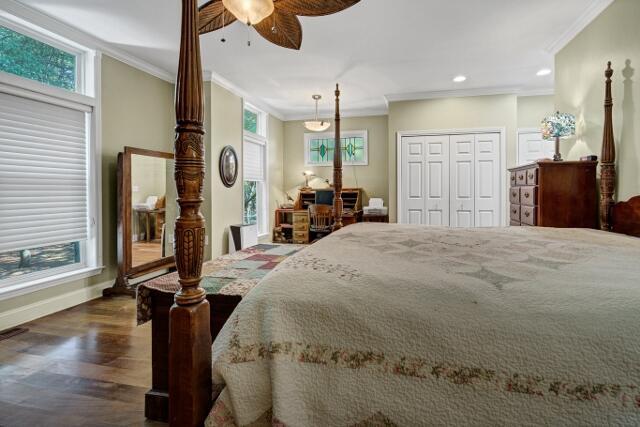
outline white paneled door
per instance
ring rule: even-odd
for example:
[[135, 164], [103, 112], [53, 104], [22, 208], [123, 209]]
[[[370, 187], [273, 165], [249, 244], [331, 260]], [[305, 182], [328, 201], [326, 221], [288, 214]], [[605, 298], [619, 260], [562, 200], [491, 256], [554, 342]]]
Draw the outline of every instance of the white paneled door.
[[500, 134], [477, 134], [475, 138], [475, 195], [474, 218], [475, 226], [480, 227], [485, 227], [498, 226], [500, 222]]
[[450, 196], [450, 225], [454, 227], [474, 227], [474, 209], [475, 187], [474, 161], [475, 135], [452, 135], [450, 138], [451, 143], [450, 168], [451, 169], [450, 176], [451, 187]]
[[551, 140], [543, 140], [541, 132], [537, 131], [518, 132], [518, 165], [522, 165], [532, 163], [540, 159], [547, 158], [552, 159], [555, 152], [555, 141]]
[[403, 202], [402, 223], [409, 224], [425, 224], [426, 218], [425, 170], [425, 137], [407, 137], [403, 139], [402, 150], [402, 176]]
[[427, 215], [425, 224], [431, 225], [446, 226], [450, 224], [449, 189], [450, 185], [449, 174], [449, 160], [450, 138], [449, 135], [425, 136], [426, 180], [426, 213]]
[[460, 227], [487, 227], [500, 225], [501, 211], [501, 191], [500, 176], [501, 137], [499, 133], [485, 133], [481, 134], [463, 134], [412, 136], [401, 137], [401, 206], [400, 219], [402, 223]]

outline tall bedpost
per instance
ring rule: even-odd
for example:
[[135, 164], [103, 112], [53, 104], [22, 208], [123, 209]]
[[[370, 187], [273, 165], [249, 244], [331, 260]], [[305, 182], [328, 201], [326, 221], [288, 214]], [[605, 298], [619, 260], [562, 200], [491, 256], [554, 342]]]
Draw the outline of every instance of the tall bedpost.
[[336, 83], [335, 98], [335, 125], [334, 162], [333, 180], [334, 186], [334, 223], [333, 230], [336, 231], [343, 227], [342, 217], [343, 211], [342, 189], [343, 185], [342, 177], [343, 168], [342, 164], [341, 141], [340, 108], [340, 94], [339, 85]]
[[614, 138], [612, 113], [613, 107], [612, 91], [611, 87], [613, 72], [610, 61], [605, 72], [606, 80], [605, 111], [605, 115], [603, 141], [601, 157], [600, 208], [601, 229], [605, 231], [610, 231], [612, 227], [611, 214], [613, 205], [615, 204], [614, 195], [616, 183], [616, 169], [615, 164], [616, 156]]
[[198, 27], [198, 9], [197, 0], [182, 0], [182, 27], [179, 68], [177, 77], [175, 103], [177, 123], [175, 145], [175, 178], [178, 196], [179, 214], [175, 224], [175, 238], [174, 242], [176, 265], [179, 275], [180, 290], [175, 294], [175, 302], [170, 313], [169, 392], [169, 422], [171, 426], [193, 427], [202, 425], [211, 407], [211, 352], [210, 311], [205, 292], [200, 286], [205, 240], [205, 221], [200, 211], [205, 175], [203, 130], [204, 112], [203, 77], [201, 64]]

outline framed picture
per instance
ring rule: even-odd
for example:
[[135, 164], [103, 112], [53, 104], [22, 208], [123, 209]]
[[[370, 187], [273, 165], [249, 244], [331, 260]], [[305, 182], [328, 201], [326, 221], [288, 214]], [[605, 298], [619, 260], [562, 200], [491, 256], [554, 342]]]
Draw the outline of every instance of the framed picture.
[[[305, 145], [305, 166], [333, 166], [333, 162], [335, 143], [335, 134], [331, 132], [323, 133], [305, 133], [304, 139]], [[341, 132], [342, 155], [343, 165], [362, 166], [368, 165], [368, 130], [359, 130], [357, 131], [345, 131]]]

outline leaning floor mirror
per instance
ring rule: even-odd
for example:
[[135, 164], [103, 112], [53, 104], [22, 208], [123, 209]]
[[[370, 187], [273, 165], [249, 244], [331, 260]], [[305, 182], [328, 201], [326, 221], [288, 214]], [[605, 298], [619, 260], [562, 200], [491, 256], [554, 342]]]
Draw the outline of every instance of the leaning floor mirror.
[[105, 290], [105, 295], [122, 294], [135, 296], [135, 288], [128, 281], [158, 271], [175, 267], [173, 248], [174, 225], [177, 214], [177, 207], [175, 201], [177, 197], [173, 175], [174, 167], [174, 157], [172, 153], [125, 147], [124, 152], [118, 154], [118, 223], [117, 228], [118, 262], [118, 276], [113, 287]]

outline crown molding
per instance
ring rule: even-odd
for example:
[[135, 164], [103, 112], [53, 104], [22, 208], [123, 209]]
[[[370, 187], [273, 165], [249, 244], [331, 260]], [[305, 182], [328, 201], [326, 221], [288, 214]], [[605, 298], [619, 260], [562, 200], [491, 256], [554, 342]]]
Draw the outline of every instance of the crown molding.
[[586, 7], [584, 11], [572, 25], [567, 28], [565, 32], [545, 49], [549, 53], [555, 55], [561, 50], [582, 31], [598, 16], [609, 6], [616, 0], [593, 0], [591, 4]]
[[522, 90], [516, 93], [516, 95], [520, 97], [541, 96], [551, 96], [555, 95], [555, 91], [554, 88], [541, 88], [543, 89], [538, 89]]
[[548, 95], [553, 94], [553, 87], [544, 88], [528, 89], [516, 86], [498, 86], [494, 87], [477, 88], [453, 90], [424, 92], [419, 92], [385, 95], [386, 103], [409, 101], [449, 98], [470, 97], [482, 96], [505, 95], [529, 96], [542, 95]]
[[29, 24], [34, 25], [68, 39], [87, 48], [101, 52], [137, 69], [171, 83], [175, 83], [176, 78], [175, 74], [138, 58], [131, 54], [115, 47], [109, 43], [58, 20], [42, 12], [20, 3], [15, 0], [3, 0], [0, 12], [17, 18], [24, 21]]
[[241, 98], [245, 101], [253, 105], [257, 108], [277, 118], [282, 121], [287, 121], [286, 117], [278, 110], [271, 105], [258, 98], [253, 97], [245, 91], [227, 79], [214, 72], [206, 69], [203, 73], [204, 80], [210, 82], [214, 83]]

